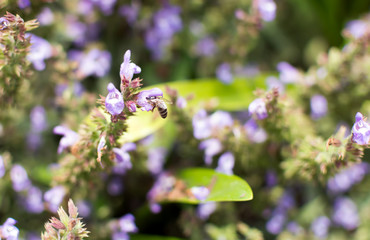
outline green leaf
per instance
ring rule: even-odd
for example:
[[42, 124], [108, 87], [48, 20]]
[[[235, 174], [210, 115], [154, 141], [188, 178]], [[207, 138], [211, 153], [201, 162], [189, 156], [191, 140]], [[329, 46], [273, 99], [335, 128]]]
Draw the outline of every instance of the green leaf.
[[133, 240], [185, 240], [183, 239], [182, 239], [174, 237], [169, 237], [159, 236], [151, 235], [137, 234], [133, 234], [135, 235], [130, 235], [130, 239]]
[[185, 193], [189, 193], [190, 188], [196, 186], [205, 186], [210, 189], [210, 193], [208, 197], [205, 201], [200, 201], [196, 199], [191, 195], [187, 194], [181, 194], [178, 198], [174, 198], [163, 200], [166, 202], [178, 202], [185, 203], [196, 204], [204, 202], [214, 202], [237, 201], [247, 201], [253, 199], [253, 193], [250, 187], [246, 181], [235, 175], [228, 175], [217, 172], [213, 169], [201, 168], [190, 168], [182, 170], [175, 176], [177, 180], [184, 181], [186, 188]]

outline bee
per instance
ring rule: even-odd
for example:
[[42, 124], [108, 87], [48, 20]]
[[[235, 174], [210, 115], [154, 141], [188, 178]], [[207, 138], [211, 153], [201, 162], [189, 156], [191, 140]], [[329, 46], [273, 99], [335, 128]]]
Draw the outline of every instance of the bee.
[[162, 118], [164, 119], [167, 117], [168, 113], [166, 102], [169, 104], [171, 104], [171, 102], [161, 97], [155, 96], [150, 96], [152, 97], [147, 97], [147, 101], [153, 106], [153, 110], [152, 111], [157, 107], [159, 113]]

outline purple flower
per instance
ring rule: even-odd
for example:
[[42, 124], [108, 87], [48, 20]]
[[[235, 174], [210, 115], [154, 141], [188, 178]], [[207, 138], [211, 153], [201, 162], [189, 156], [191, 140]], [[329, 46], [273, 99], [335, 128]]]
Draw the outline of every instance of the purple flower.
[[136, 112], [136, 103], [133, 101], [129, 101], [125, 103], [127, 104], [126, 105], [130, 112]]
[[181, 109], [182, 109], [186, 108], [187, 104], [187, 103], [186, 99], [182, 97], [178, 97], [176, 101], [176, 106]]
[[88, 53], [83, 55], [78, 68], [78, 73], [83, 77], [91, 76], [102, 77], [106, 75], [109, 72], [111, 64], [111, 54], [107, 51], [103, 51], [93, 48], [95, 49], [91, 49]]
[[235, 74], [236, 76], [247, 77], [253, 77], [257, 76], [260, 72], [259, 67], [255, 64], [248, 64], [244, 66], [237, 66], [235, 70]]
[[270, 76], [266, 78], [266, 83], [268, 90], [270, 90], [274, 88], [277, 88], [280, 93], [283, 93], [285, 91], [285, 87], [284, 83], [283, 83], [277, 78], [273, 76]]
[[324, 117], [327, 113], [328, 108], [327, 103], [327, 101], [325, 97], [321, 95], [313, 95], [310, 101], [311, 111], [311, 117], [314, 119], [318, 119]]
[[262, 120], [268, 117], [268, 115], [265, 102], [260, 98], [258, 98], [251, 102], [248, 108], [250, 115], [254, 115], [258, 118], [256, 119]]
[[39, 21], [40, 25], [44, 26], [46, 25], [50, 25], [54, 20], [54, 15], [52, 11], [48, 7], [44, 7], [41, 11], [40, 13], [37, 17], [38, 21]]
[[276, 185], [278, 182], [278, 178], [276, 172], [273, 170], [269, 170], [267, 171], [265, 176], [266, 184], [268, 187], [272, 187]]
[[0, 154], [0, 178], [1, 178], [5, 175], [5, 171], [6, 171], [3, 159], [3, 158]]
[[25, 190], [29, 187], [31, 186], [31, 182], [28, 177], [28, 175], [26, 171], [21, 165], [15, 164], [12, 168], [10, 172], [10, 176], [12, 181], [13, 189], [17, 192], [19, 192]]
[[44, 199], [48, 204], [48, 206], [49, 210], [55, 213], [56, 213], [60, 205], [61, 204], [66, 193], [64, 187], [60, 186], [58, 186], [51, 188], [51, 189], [44, 193]]
[[86, 218], [90, 216], [91, 212], [91, 206], [90, 202], [83, 200], [82, 201], [78, 201], [76, 204], [80, 216]]
[[140, 92], [137, 96], [137, 103], [141, 108], [141, 110], [146, 111], [150, 111], [153, 109], [153, 105], [148, 101], [149, 98], [154, 97], [163, 97], [163, 91], [158, 88], [154, 88], [149, 90], [144, 90]]
[[216, 130], [221, 129], [226, 127], [230, 127], [232, 126], [234, 122], [230, 113], [223, 111], [216, 111], [209, 117], [210, 121], [209, 122], [213, 130]]
[[72, 15], [67, 15], [65, 20], [66, 26], [65, 32], [68, 37], [75, 43], [80, 46], [82, 46], [86, 44], [87, 38], [86, 40], [88, 28], [86, 24], [82, 22], [78, 21], [77, 17]]
[[277, 64], [277, 69], [280, 73], [279, 77], [282, 82], [286, 84], [291, 83], [297, 82], [297, 81], [301, 76], [298, 70], [288, 63], [286, 62], [281, 62]]
[[370, 128], [369, 124], [365, 121], [364, 122], [363, 115], [359, 112], [357, 112], [356, 117], [356, 121], [352, 129], [352, 141], [360, 145], [366, 145], [369, 143], [370, 137]]
[[131, 81], [133, 77], [134, 74], [137, 74], [141, 72], [141, 68], [135, 64], [131, 62], [130, 58], [131, 56], [131, 51], [129, 50], [127, 50], [124, 55], [124, 60], [120, 67], [120, 74], [121, 80], [126, 80]]
[[328, 217], [324, 216], [319, 216], [321, 217], [318, 217], [313, 221], [311, 225], [311, 229], [315, 236], [319, 238], [326, 238], [328, 233], [329, 228], [331, 224], [330, 220]]
[[118, 91], [112, 83], [109, 83], [107, 87], [107, 89], [109, 92], [105, 100], [105, 106], [107, 111], [113, 116], [118, 115], [122, 112], [125, 106], [122, 94]]
[[268, 232], [275, 235], [281, 232], [285, 223], [286, 219], [286, 217], [285, 213], [277, 212], [278, 213], [274, 214], [273, 215], [268, 221], [266, 224], [266, 228]]
[[112, 240], [130, 240], [130, 236], [127, 233], [123, 232], [114, 232], [112, 235]]
[[[0, 30], [6, 29], [9, 24], [9, 21], [4, 17], [0, 17]], [[1, 44], [0, 44], [0, 46], [4, 46]], [[2, 48], [4, 47], [0, 47]]]
[[344, 197], [340, 197], [335, 200], [332, 218], [334, 223], [346, 229], [347, 230], [353, 230], [357, 228], [360, 222], [358, 214], [356, 205], [355, 204], [350, 198]]
[[18, 238], [19, 233], [19, 229], [18, 228], [13, 225], [15, 225], [17, 221], [16, 220], [12, 218], [8, 218], [2, 226], [0, 226], [0, 230], [1, 234], [2, 237], [8, 240], [17, 240]]
[[24, 9], [30, 6], [31, 4], [30, 0], [18, 0], [17, 3], [19, 8]]
[[203, 109], [201, 109], [194, 115], [192, 120], [193, 130], [194, 137], [197, 139], [202, 139], [207, 138], [211, 136], [212, 131], [209, 118], [208, 119], [207, 112]]
[[234, 156], [231, 152], [227, 152], [223, 154], [222, 154], [219, 159], [217, 168], [216, 169], [217, 172], [220, 172], [228, 175], [232, 175], [233, 173], [233, 169], [235, 161]]
[[267, 140], [267, 134], [264, 129], [260, 128], [257, 123], [252, 117], [251, 119], [246, 122], [244, 126], [244, 130], [245, 129], [249, 140], [255, 143], [261, 143]]
[[47, 128], [47, 121], [45, 109], [41, 106], [37, 106], [33, 108], [30, 114], [31, 126], [31, 131], [37, 133], [39, 133], [43, 131]]
[[151, 202], [150, 204], [149, 202], [149, 207], [151, 212], [155, 214], [159, 213], [161, 210], [161, 205], [157, 203], [153, 202]]
[[123, 190], [123, 183], [122, 178], [118, 176], [114, 176], [110, 181], [107, 187], [107, 189], [108, 193], [112, 196], [117, 196], [121, 194]]
[[136, 225], [135, 224], [135, 217], [131, 214], [127, 214], [125, 215], [119, 219], [119, 225], [122, 232], [129, 233], [133, 233], [138, 231], [138, 229]]
[[211, 138], [213, 139], [209, 139], [202, 141], [199, 145], [199, 149], [204, 150], [205, 150], [205, 161], [206, 165], [210, 165], [212, 162], [213, 155], [214, 156], [222, 151], [222, 146], [221, 142], [217, 139], [215, 138]]
[[137, 18], [139, 11], [139, 4], [138, 4], [135, 2], [134, 2], [130, 5], [124, 5], [120, 7], [118, 11], [121, 16], [125, 17], [128, 24], [133, 25], [137, 19]]
[[58, 150], [58, 154], [60, 154], [66, 149], [74, 145], [79, 139], [79, 135], [75, 132], [63, 126], [55, 126], [53, 130], [54, 134], [61, 135], [63, 135], [59, 143]]
[[272, 0], [257, 0], [257, 7], [262, 19], [267, 22], [272, 21], [275, 19], [276, 13], [276, 5], [274, 1]]
[[292, 233], [296, 235], [301, 234], [299, 233], [303, 232], [303, 228], [296, 222], [292, 221], [293, 222], [289, 222], [286, 227], [287, 230]]
[[49, 42], [44, 39], [33, 34], [28, 33], [27, 32], [26, 37], [30, 37], [30, 42], [31, 44], [30, 51], [27, 56], [27, 58], [33, 65], [36, 70], [41, 71], [45, 69], [45, 63], [44, 61], [52, 56], [52, 47]]
[[197, 55], [209, 57], [214, 55], [216, 51], [216, 45], [214, 40], [210, 37], [205, 37], [197, 42], [196, 47], [195, 46]]
[[98, 7], [99, 7], [103, 14], [107, 16], [107, 15], [111, 15], [113, 11], [114, 6], [116, 2], [116, 0], [111, 0], [97, 1], [93, 0]]
[[205, 202], [207, 203], [202, 203], [198, 205], [197, 210], [196, 212], [198, 217], [203, 220], [204, 220], [208, 219], [211, 214], [215, 211], [217, 207], [217, 203], [215, 202]]
[[150, 203], [156, 202], [157, 196], [162, 196], [166, 194], [172, 190], [175, 184], [176, 180], [173, 176], [166, 172], [162, 172], [156, 179], [156, 180], [149, 192], [148, 191], [147, 197]]
[[114, 152], [116, 157], [115, 160], [115, 165], [113, 169], [113, 172], [119, 174], [125, 174], [126, 170], [131, 169], [132, 167], [131, 159], [129, 154], [127, 153], [130, 151], [132, 151], [136, 149], [136, 145], [133, 143], [126, 143], [120, 148], [113, 148], [113, 152]]
[[366, 31], [369, 29], [370, 25], [366, 22], [362, 20], [354, 20], [352, 21], [351, 21], [346, 24], [346, 30], [354, 37], [352, 38], [358, 39], [365, 35]]
[[160, 148], [154, 148], [149, 150], [148, 154], [147, 167], [150, 172], [154, 175], [157, 175], [162, 172], [166, 154], [166, 149], [164, 148], [158, 147]]
[[210, 190], [207, 187], [203, 186], [195, 186], [190, 189], [191, 192], [197, 200], [202, 201], [206, 200], [209, 194], [210, 194]]
[[218, 79], [225, 84], [228, 84], [232, 83], [233, 79], [233, 76], [231, 72], [231, 66], [227, 63], [221, 63], [223, 64], [219, 65], [216, 71], [216, 74]]
[[38, 188], [34, 186], [33, 186], [28, 189], [27, 196], [24, 202], [24, 203], [26, 210], [32, 213], [41, 213], [44, 209], [43, 202], [42, 200], [43, 196], [42, 191]]

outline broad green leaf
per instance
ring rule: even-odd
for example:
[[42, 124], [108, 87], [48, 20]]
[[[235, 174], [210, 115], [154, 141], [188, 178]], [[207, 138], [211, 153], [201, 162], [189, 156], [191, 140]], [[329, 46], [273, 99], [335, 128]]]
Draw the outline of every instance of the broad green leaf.
[[186, 189], [180, 190], [185, 194], [179, 194], [179, 196], [174, 198], [173, 196], [169, 199], [165, 199], [164, 202], [173, 202], [190, 203], [194, 204], [201, 203], [200, 201], [196, 199], [189, 193], [191, 187], [198, 186], [205, 186], [210, 189], [210, 193], [206, 200], [202, 202], [214, 202], [235, 201], [247, 201], [253, 199], [253, 193], [250, 187], [246, 181], [235, 175], [228, 175], [217, 172], [213, 169], [201, 168], [190, 168], [182, 170], [175, 176], [178, 181], [182, 181], [185, 185]]
[[184, 239], [173, 237], [158, 236], [154, 235], [135, 234], [131, 235], [130, 234], [130, 239], [133, 240], [184, 240]]

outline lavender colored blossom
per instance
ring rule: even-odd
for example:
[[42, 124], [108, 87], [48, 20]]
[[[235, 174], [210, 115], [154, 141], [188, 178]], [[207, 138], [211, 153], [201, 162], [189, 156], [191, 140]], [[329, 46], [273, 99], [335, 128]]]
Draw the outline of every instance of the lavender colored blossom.
[[284, 83], [283, 83], [277, 78], [273, 76], [270, 76], [266, 78], [266, 81], [267, 89], [270, 90], [274, 88], [277, 88], [279, 92], [279, 93], [283, 93], [285, 91], [285, 87]]
[[59, 143], [58, 150], [58, 154], [60, 154], [66, 149], [74, 145], [79, 139], [79, 135], [75, 132], [63, 126], [55, 126], [53, 130], [54, 134], [61, 135], [63, 135]]
[[105, 100], [105, 105], [106, 109], [111, 115], [115, 116], [120, 114], [123, 110], [125, 106], [122, 94], [118, 91], [112, 83], [109, 83], [107, 87], [107, 89], [109, 92]]
[[291, 192], [292, 191], [286, 190], [279, 200], [277, 208], [277, 211], [287, 211], [295, 206], [295, 200]]
[[213, 160], [213, 156], [214, 156], [222, 151], [222, 146], [221, 142], [217, 139], [215, 138], [211, 138], [213, 139], [209, 139], [202, 141], [199, 145], [199, 149], [204, 150], [205, 150], [205, 161], [206, 165], [210, 165], [211, 164]]
[[232, 126], [234, 122], [230, 113], [223, 111], [216, 111], [208, 118], [210, 119], [209, 124], [211, 125], [212, 129], [221, 129], [226, 127], [230, 127]]
[[268, 187], [272, 187], [276, 185], [278, 182], [278, 178], [276, 172], [273, 170], [269, 170], [267, 171], [265, 176], [266, 184]]
[[219, 80], [225, 84], [231, 84], [233, 80], [233, 76], [231, 72], [231, 66], [227, 63], [221, 63], [223, 64], [219, 65], [216, 71], [216, 75]]
[[44, 7], [41, 11], [37, 18], [41, 26], [44, 26], [52, 24], [54, 20], [54, 15], [52, 11], [48, 7]]
[[355, 204], [350, 198], [344, 197], [340, 197], [335, 200], [333, 213], [332, 218], [333, 222], [347, 230], [352, 230], [356, 229], [359, 225], [360, 224], [360, 220], [358, 214], [357, 208]]
[[164, 148], [158, 147], [160, 148], [154, 148], [149, 150], [148, 154], [147, 167], [150, 172], [154, 175], [156, 175], [162, 172], [166, 154], [166, 149]]
[[203, 186], [195, 186], [190, 189], [191, 192], [197, 200], [203, 201], [207, 199], [208, 195], [210, 194], [210, 190], [207, 187]]
[[177, 98], [176, 102], [176, 106], [181, 109], [182, 109], [186, 108], [187, 104], [187, 103], [186, 99], [180, 96], [180, 97]]
[[129, 50], [127, 50], [124, 55], [124, 60], [120, 67], [120, 74], [121, 80], [126, 80], [131, 81], [133, 77], [134, 74], [137, 74], [141, 72], [141, 68], [135, 64], [131, 62], [130, 58], [131, 56], [131, 51]]
[[113, 12], [114, 7], [116, 2], [116, 0], [111, 0], [97, 1], [93, 0], [100, 9], [101, 10], [103, 14], [107, 16], [112, 14]]
[[276, 214], [275, 214], [267, 221], [266, 226], [267, 231], [272, 234], [279, 234], [283, 229], [284, 225], [286, 221], [286, 216], [284, 213], [280, 213], [280, 212]]
[[272, 0], [257, 0], [257, 7], [262, 19], [267, 22], [273, 21], [275, 19], [276, 13], [276, 3]]
[[19, 8], [24, 9], [31, 6], [31, 4], [30, 0], [18, 0], [17, 3]]
[[4, 161], [2, 156], [0, 154], [0, 178], [2, 178], [5, 174], [5, 170], [6, 172]]
[[42, 132], [43, 131], [47, 128], [48, 124], [47, 123], [47, 119], [45, 109], [41, 106], [35, 106], [31, 111], [30, 115], [31, 127], [31, 131], [38, 133]]
[[128, 101], [127, 100], [126, 105], [130, 112], [136, 112], [136, 103], [133, 101]]
[[118, 176], [114, 176], [109, 182], [107, 188], [108, 193], [112, 196], [117, 196], [121, 194], [124, 188], [122, 178]]
[[369, 143], [370, 137], [370, 128], [369, 124], [365, 121], [363, 116], [359, 111], [356, 115], [356, 121], [352, 128], [352, 141], [360, 145], [366, 145]]
[[266, 105], [263, 99], [259, 98], [258, 98], [251, 102], [248, 108], [250, 115], [253, 115], [257, 117], [257, 119], [262, 120], [268, 117], [267, 108], [266, 110]]
[[366, 22], [362, 20], [354, 20], [352, 21], [351, 21], [346, 24], [346, 30], [351, 34], [353, 38], [358, 39], [365, 35], [366, 31], [370, 28], [370, 25]]
[[286, 84], [291, 83], [297, 82], [297, 81], [301, 76], [298, 70], [288, 63], [286, 62], [281, 62], [277, 64], [277, 69], [280, 73], [279, 77], [282, 82]]
[[82, 201], [78, 201], [76, 204], [76, 206], [78, 209], [79, 215], [82, 217], [86, 218], [90, 216], [91, 212], [91, 206], [90, 202], [83, 200]]
[[136, 225], [135, 224], [135, 217], [131, 214], [127, 214], [125, 215], [119, 219], [119, 225], [122, 232], [130, 233], [134, 233], [138, 231], [138, 229]]
[[153, 202], [152, 201], [149, 205], [150, 211], [155, 214], [159, 213], [161, 210], [162, 209], [160, 204]]
[[41, 240], [41, 236], [40, 238], [39, 234], [32, 232], [28, 232], [26, 236], [26, 240]]
[[78, 21], [79, 20], [75, 16], [71, 15], [67, 15], [65, 19], [66, 28], [65, 31], [66, 35], [76, 44], [79, 46], [83, 46], [86, 44], [87, 40], [87, 34], [88, 28], [86, 24], [82, 22]]
[[104, 76], [109, 72], [111, 64], [111, 54], [107, 51], [103, 51], [93, 48], [95, 49], [91, 49], [88, 53], [83, 55], [78, 68], [78, 72], [81, 76], [85, 77], [90, 76], [102, 77]]
[[21, 165], [15, 164], [12, 168], [10, 172], [10, 175], [12, 182], [13, 189], [17, 192], [19, 192], [25, 190], [29, 187], [31, 186], [31, 182], [28, 177], [28, 175], [26, 171]]
[[33, 213], [40, 213], [44, 210], [43, 201], [42, 202], [43, 196], [42, 191], [38, 188], [34, 186], [33, 186], [28, 189], [27, 196], [24, 202], [24, 205], [27, 211]]
[[328, 231], [331, 224], [330, 220], [328, 217], [324, 216], [319, 216], [313, 221], [311, 225], [311, 229], [315, 236], [322, 239], [327, 237]]
[[86, 16], [89, 15], [93, 12], [94, 8], [94, 2], [91, 0], [79, 0], [77, 8], [79, 13]]
[[116, 158], [115, 159], [115, 165], [113, 168], [113, 172], [121, 175], [125, 174], [126, 170], [131, 169], [132, 167], [131, 158], [128, 152], [136, 149], [136, 145], [133, 143], [126, 143], [120, 148], [113, 148]]
[[12, 218], [8, 218], [4, 223], [4, 224], [0, 226], [0, 232], [2, 237], [7, 240], [18, 240], [19, 230], [18, 228], [14, 226], [17, 222], [16, 220]]
[[64, 187], [60, 186], [55, 186], [57, 187], [54, 187], [44, 193], [44, 199], [45, 201], [48, 205], [48, 209], [53, 212], [56, 213], [60, 205], [61, 204], [66, 193]]
[[149, 201], [151, 204], [156, 202], [157, 196], [161, 196], [166, 194], [172, 190], [175, 184], [176, 180], [173, 176], [166, 172], [162, 172], [156, 179], [156, 180], [149, 192], [148, 191], [147, 197]]
[[210, 121], [207, 115], [207, 112], [203, 109], [201, 109], [194, 115], [192, 120], [193, 130], [194, 137], [197, 139], [203, 139], [207, 138], [211, 136], [212, 130], [210, 125]]
[[219, 159], [217, 168], [216, 169], [217, 172], [220, 172], [228, 175], [232, 175], [233, 173], [233, 169], [235, 161], [234, 155], [230, 152], [225, 152], [227, 153], [222, 154]]
[[153, 105], [147, 100], [151, 97], [163, 97], [163, 91], [158, 88], [154, 88], [149, 90], [144, 90], [140, 92], [137, 96], [137, 103], [141, 108], [141, 110], [146, 111], [150, 111], [153, 109]]
[[195, 47], [197, 55], [202, 56], [210, 57], [214, 55], [216, 51], [217, 48], [214, 40], [210, 37], [206, 37], [201, 39], [197, 42]]
[[364, 177], [369, 171], [369, 164], [364, 162], [357, 164], [350, 167], [338, 173], [333, 177], [328, 180], [328, 185], [327, 183], [328, 190], [332, 193], [342, 193], [349, 190], [353, 185], [358, 183], [361, 182]]
[[[0, 30], [6, 29], [9, 24], [9, 21], [4, 17], [0, 17]], [[0, 44], [1, 48], [3, 48], [3, 46], [4, 45]]]
[[245, 123], [244, 128], [246, 130], [247, 136], [249, 140], [255, 143], [263, 143], [267, 138], [267, 134], [264, 129], [260, 128], [257, 123], [253, 118], [251, 118]]
[[288, 223], [286, 227], [287, 230], [292, 233], [296, 235], [297, 235], [303, 232], [304, 231], [303, 228], [296, 222], [292, 221]]
[[314, 119], [318, 119], [324, 117], [327, 113], [328, 108], [327, 104], [328, 105], [327, 101], [325, 97], [321, 95], [315, 95], [313, 96], [312, 96], [310, 101], [311, 111], [311, 117]]
[[130, 237], [127, 233], [123, 232], [114, 232], [112, 235], [112, 240], [129, 240], [130, 238]]
[[30, 42], [31, 44], [30, 51], [27, 56], [27, 58], [33, 65], [36, 70], [41, 71], [45, 69], [45, 60], [51, 57], [52, 55], [52, 47], [49, 42], [42, 38], [30, 33], [26, 33], [26, 38], [30, 37]]
[[128, 24], [133, 25], [136, 21], [138, 16], [139, 10], [140, 5], [135, 2], [134, 2], [130, 5], [124, 5], [120, 7], [118, 11], [121, 16], [125, 17]]
[[244, 66], [237, 66], [235, 70], [235, 74], [236, 76], [247, 77], [253, 77], [257, 76], [260, 72], [259, 67], [255, 64], [248, 64]]
[[199, 218], [203, 220], [204, 220], [208, 219], [211, 214], [215, 211], [217, 207], [217, 203], [215, 202], [208, 202], [206, 203], [202, 203], [198, 205], [196, 213]]

